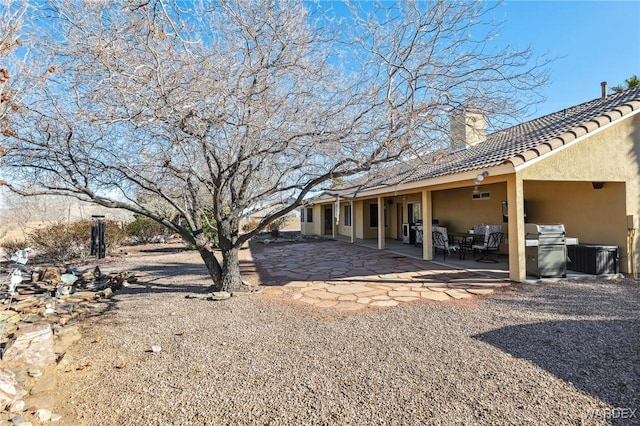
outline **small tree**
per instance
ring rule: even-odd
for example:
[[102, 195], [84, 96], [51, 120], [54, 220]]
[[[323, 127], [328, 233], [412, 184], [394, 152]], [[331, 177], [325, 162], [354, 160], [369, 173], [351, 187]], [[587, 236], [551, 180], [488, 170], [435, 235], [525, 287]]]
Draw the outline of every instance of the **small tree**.
[[624, 86], [622, 85], [614, 86], [613, 85], [612, 90], [614, 93], [618, 93], [631, 88], [635, 87], [640, 86], [640, 79], [638, 79], [637, 75], [634, 74], [629, 78], [625, 80], [625, 84]]

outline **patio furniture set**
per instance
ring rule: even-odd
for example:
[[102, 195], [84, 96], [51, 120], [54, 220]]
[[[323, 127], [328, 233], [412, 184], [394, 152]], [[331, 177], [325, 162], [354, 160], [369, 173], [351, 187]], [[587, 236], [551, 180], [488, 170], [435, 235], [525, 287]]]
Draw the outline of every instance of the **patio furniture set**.
[[432, 237], [434, 253], [434, 260], [440, 251], [443, 255], [444, 260], [454, 252], [458, 252], [460, 260], [464, 260], [468, 251], [480, 254], [475, 261], [482, 262], [498, 263], [494, 256], [498, 252], [503, 236], [501, 225], [488, 225], [483, 224], [475, 226], [467, 232], [448, 232], [447, 228], [443, 226], [433, 226], [432, 231]]

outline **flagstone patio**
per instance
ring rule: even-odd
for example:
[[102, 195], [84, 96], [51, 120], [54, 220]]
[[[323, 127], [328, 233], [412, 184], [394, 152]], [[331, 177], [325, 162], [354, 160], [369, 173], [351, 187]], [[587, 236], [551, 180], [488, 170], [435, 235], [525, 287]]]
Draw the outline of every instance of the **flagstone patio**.
[[444, 265], [338, 241], [326, 240], [317, 240], [293, 243], [259, 244], [253, 247], [247, 261], [257, 264], [262, 283], [266, 286], [264, 294], [315, 306], [319, 308], [330, 308], [343, 311], [356, 311], [371, 307], [391, 307], [406, 303], [423, 301], [444, 302], [462, 299], [471, 299], [488, 295], [500, 288], [511, 285], [510, 281], [489, 277], [461, 269], [452, 268]]

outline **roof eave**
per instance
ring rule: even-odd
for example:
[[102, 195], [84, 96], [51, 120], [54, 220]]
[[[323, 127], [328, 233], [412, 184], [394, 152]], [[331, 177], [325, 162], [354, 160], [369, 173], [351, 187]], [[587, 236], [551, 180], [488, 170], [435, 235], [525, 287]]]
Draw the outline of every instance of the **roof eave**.
[[548, 141], [506, 160], [514, 166], [515, 171], [520, 171], [544, 159], [600, 132], [622, 121], [634, 116], [640, 112], [640, 101], [631, 101], [609, 112], [590, 120], [579, 126], [573, 128], [559, 136], [553, 138]]

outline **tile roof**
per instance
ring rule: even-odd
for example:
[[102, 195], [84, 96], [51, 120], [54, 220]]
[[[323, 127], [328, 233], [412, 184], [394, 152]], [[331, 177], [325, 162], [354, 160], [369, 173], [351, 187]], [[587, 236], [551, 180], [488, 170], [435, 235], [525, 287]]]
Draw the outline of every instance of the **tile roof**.
[[385, 168], [384, 173], [372, 174], [349, 180], [331, 192], [353, 193], [355, 188], [366, 189], [384, 186], [413, 182], [511, 163], [517, 166], [555, 149], [622, 117], [640, 109], [640, 86], [619, 93], [596, 99], [537, 118], [488, 135], [485, 141], [465, 149], [450, 153], [437, 153], [419, 159], [415, 158], [406, 162]]

